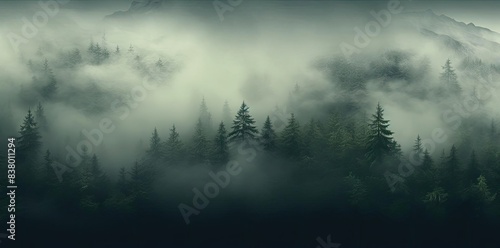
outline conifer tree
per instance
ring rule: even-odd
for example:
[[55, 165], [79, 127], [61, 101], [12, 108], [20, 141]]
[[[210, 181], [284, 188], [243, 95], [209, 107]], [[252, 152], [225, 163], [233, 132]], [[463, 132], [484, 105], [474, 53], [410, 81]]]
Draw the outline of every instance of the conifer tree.
[[389, 125], [389, 121], [384, 119], [383, 114], [384, 111], [379, 103], [377, 106], [376, 113], [371, 117], [373, 117], [372, 121], [369, 125], [369, 131], [368, 140], [366, 156], [369, 162], [381, 162], [385, 156], [391, 155], [393, 151], [394, 145], [392, 136], [393, 132], [388, 129]]
[[96, 155], [94, 154], [91, 159], [90, 162], [90, 183], [89, 192], [94, 198], [97, 203], [102, 204], [107, 197], [108, 192], [107, 191], [107, 179], [106, 175], [102, 170], [98, 159]]
[[453, 94], [457, 94], [461, 93], [462, 90], [458, 82], [457, 77], [455, 71], [451, 65], [451, 63], [450, 59], [448, 59], [443, 67], [443, 71], [441, 74], [441, 80], [445, 85], [446, 89], [450, 91], [449, 92]]
[[455, 146], [456, 145], [452, 145], [450, 152], [446, 160], [445, 166], [443, 169], [441, 176], [443, 184], [447, 190], [451, 193], [455, 193], [457, 189], [461, 182], [459, 181], [461, 181], [459, 177], [459, 163], [457, 155], [457, 150]]
[[39, 102], [35, 111], [35, 119], [39, 127], [39, 128], [43, 129], [47, 129], [47, 121], [45, 116], [44, 109], [41, 103], [42, 102]]
[[191, 158], [196, 162], [206, 162], [206, 161], [208, 157], [208, 142], [206, 138], [205, 133], [201, 119], [198, 119], [198, 120], [192, 140], [191, 151]]
[[205, 101], [205, 98], [203, 98], [201, 104], [200, 103], [199, 116], [199, 120], [201, 121], [202, 127], [207, 134], [213, 133], [212, 132], [212, 119], [211, 114], [208, 110], [208, 108]]
[[46, 58], [44, 62], [43, 75], [43, 85], [41, 91], [42, 96], [46, 98], [50, 98], [54, 95], [56, 90], [57, 90], [57, 82], [55, 78], [54, 74], [52, 70], [49, 66], [48, 61]]
[[146, 197], [148, 186], [148, 180], [146, 172], [144, 165], [136, 161], [130, 172], [130, 186], [131, 192], [133, 196], [135, 199], [136, 203], [139, 202]]
[[155, 128], [150, 139], [150, 144], [147, 154], [154, 158], [158, 158], [161, 156], [162, 148], [161, 140], [158, 133], [157, 129]]
[[422, 142], [420, 136], [418, 135], [415, 141], [415, 143], [413, 147], [413, 151], [417, 154], [421, 154], [423, 151]]
[[277, 146], [276, 143], [276, 138], [277, 136], [273, 128], [273, 126], [269, 116], [267, 116], [266, 120], [264, 123], [260, 138], [260, 143], [262, 146], [264, 150], [271, 152], [275, 151]]
[[301, 141], [300, 125], [295, 118], [294, 114], [292, 114], [286, 126], [282, 132], [281, 141], [281, 149], [284, 155], [288, 158], [299, 158], [301, 155], [301, 150], [302, 146]]
[[497, 193], [493, 194], [490, 191], [489, 187], [488, 187], [486, 178], [482, 175], [480, 175], [477, 179], [477, 184], [473, 185], [473, 189], [475, 189], [480, 199], [483, 203], [490, 203], [495, 200]]
[[30, 109], [29, 109], [27, 114], [20, 128], [20, 136], [17, 141], [17, 145], [19, 152], [19, 159], [26, 162], [33, 163], [31, 166], [35, 166], [34, 162], [38, 156], [42, 145], [41, 141], [41, 137], [39, 133], [37, 123]]
[[229, 158], [229, 150], [227, 136], [227, 132], [223, 123], [222, 121], [219, 125], [219, 127], [213, 143], [212, 156], [213, 160], [216, 165], [222, 165], [228, 162]]
[[251, 116], [249, 112], [249, 107], [243, 102], [233, 122], [232, 130], [229, 134], [229, 141], [232, 142], [239, 141], [237, 142], [242, 142], [250, 140], [255, 140], [258, 133], [254, 120]]
[[56, 184], [58, 180], [57, 176], [55, 173], [53, 166], [53, 160], [50, 152], [47, 148], [45, 155], [44, 156], [44, 165], [42, 169], [42, 176], [43, 182], [45, 185], [52, 186]]
[[166, 155], [165, 153], [168, 162], [172, 163], [176, 163], [180, 161], [182, 157], [183, 144], [177, 131], [175, 126], [174, 124], [170, 130], [170, 134], [168, 139], [165, 145], [166, 151]]
[[423, 154], [423, 158], [421, 166], [419, 166], [423, 169], [421, 170], [428, 171], [434, 168], [432, 157], [430, 155], [427, 149], [426, 148]]

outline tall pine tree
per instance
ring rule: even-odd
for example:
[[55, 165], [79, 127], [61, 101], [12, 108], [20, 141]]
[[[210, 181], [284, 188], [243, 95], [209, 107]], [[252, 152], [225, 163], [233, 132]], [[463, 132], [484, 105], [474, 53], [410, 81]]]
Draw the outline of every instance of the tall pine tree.
[[461, 93], [462, 90], [458, 82], [456, 73], [451, 64], [451, 63], [450, 59], [448, 59], [443, 67], [443, 71], [441, 74], [441, 80], [445, 85], [445, 89], [446, 89], [451, 93], [456, 95], [460, 93]]
[[389, 125], [389, 121], [384, 119], [383, 114], [384, 111], [379, 103], [377, 106], [376, 113], [372, 117], [372, 121], [369, 125], [369, 131], [367, 149], [366, 156], [369, 162], [373, 163], [376, 162], [382, 162], [385, 157], [392, 154], [394, 145], [392, 136], [393, 132], [388, 129]]
[[264, 123], [261, 133], [260, 139], [260, 143], [262, 146], [264, 150], [271, 152], [275, 151], [277, 146], [276, 142], [277, 136], [273, 128], [273, 126], [269, 116], [267, 116], [266, 120]]
[[170, 134], [168, 139], [165, 145], [165, 156], [167, 161], [171, 163], [176, 163], [180, 162], [181, 159], [183, 154], [183, 144], [177, 131], [175, 126], [174, 124], [170, 130]]
[[154, 159], [160, 158], [161, 156], [162, 150], [162, 146], [161, 139], [156, 128], [155, 128], [150, 139], [150, 143], [149, 148], [147, 152], [147, 154], [153, 158]]
[[39, 154], [42, 145], [41, 141], [41, 137], [39, 133], [37, 123], [35, 120], [35, 118], [30, 109], [29, 109], [27, 114], [20, 128], [20, 136], [17, 141], [17, 145], [19, 152], [19, 160], [26, 162], [31, 163], [31, 166], [34, 166]]
[[228, 162], [229, 158], [229, 152], [227, 136], [227, 132], [223, 123], [222, 121], [219, 125], [219, 127], [213, 143], [212, 156], [213, 162], [217, 165], [222, 165]]
[[281, 150], [287, 158], [300, 158], [301, 154], [302, 143], [301, 137], [300, 126], [295, 117], [292, 113], [285, 128], [282, 132], [281, 141]]
[[205, 132], [203, 128], [202, 120], [198, 118], [198, 121], [196, 125], [194, 134], [192, 139], [191, 152], [191, 157], [194, 162], [200, 163], [205, 162], [208, 158], [208, 147], [209, 149], [207, 138], [206, 140]]
[[232, 130], [229, 134], [229, 142], [241, 142], [256, 139], [258, 132], [254, 120], [251, 116], [249, 112], [249, 107], [243, 102], [233, 122]]
[[212, 119], [211, 114], [208, 110], [208, 108], [205, 101], [205, 98], [203, 98], [199, 109], [199, 118], [201, 121], [202, 127], [205, 131], [207, 134], [211, 134], [213, 130], [212, 129]]

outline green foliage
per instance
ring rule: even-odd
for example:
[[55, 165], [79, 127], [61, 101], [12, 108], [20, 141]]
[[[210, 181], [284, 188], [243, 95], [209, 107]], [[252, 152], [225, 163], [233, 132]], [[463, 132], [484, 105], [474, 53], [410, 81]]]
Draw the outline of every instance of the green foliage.
[[88, 54], [90, 58], [90, 63], [95, 65], [99, 65], [106, 61], [110, 56], [110, 54], [106, 47], [102, 47], [98, 44], [100, 43], [95, 43], [95, 45], [92, 41], [88, 49]]
[[162, 146], [161, 139], [159, 136], [157, 129], [155, 128], [150, 139], [150, 143], [148, 151], [147, 150], [148, 155], [149, 155], [154, 158], [158, 158], [161, 156], [162, 152]]
[[208, 110], [208, 108], [205, 101], [205, 98], [203, 98], [201, 104], [200, 103], [199, 115], [199, 119], [201, 122], [202, 127], [205, 131], [207, 134], [211, 134], [213, 130], [212, 123], [212, 119], [211, 114]]
[[21, 125], [19, 133], [20, 133], [20, 136], [17, 140], [17, 145], [19, 153], [19, 156], [29, 163], [32, 170], [34, 169], [35, 163], [34, 163], [37, 159], [42, 145], [41, 141], [41, 137], [39, 133], [37, 123], [34, 116], [30, 110], [28, 110], [28, 114], [26, 115], [22, 125]]
[[379, 103], [377, 106], [376, 113], [372, 115], [373, 119], [369, 125], [369, 133], [368, 137], [366, 157], [370, 163], [380, 162], [387, 156], [393, 154], [395, 147], [392, 136], [393, 132], [388, 129], [389, 125], [389, 121], [384, 119], [383, 114], [384, 111]]
[[52, 70], [49, 66], [48, 61], [46, 58], [44, 62], [43, 72], [41, 78], [41, 82], [36, 82], [40, 84], [41, 84], [41, 93], [43, 97], [49, 99], [54, 96], [55, 93], [57, 89], [57, 82], [54, 74]]
[[35, 119], [38, 124], [38, 126], [42, 129], [46, 129], [48, 128], [47, 124], [47, 120], [45, 116], [44, 109], [41, 103], [42, 102], [39, 102], [35, 111]]
[[480, 201], [487, 204], [493, 202], [496, 198], [497, 193], [493, 194], [491, 193], [489, 187], [488, 187], [486, 178], [482, 175], [480, 175], [477, 179], [477, 183], [473, 185], [471, 190], [476, 194]]
[[165, 145], [165, 155], [167, 162], [172, 163], [179, 163], [183, 155], [183, 144], [177, 131], [175, 126], [174, 124], [170, 130], [170, 134], [168, 139]]
[[271, 152], [276, 151], [277, 146], [276, 142], [277, 136], [275, 132], [271, 121], [269, 116], [267, 116], [266, 120], [264, 123], [261, 133], [260, 139], [260, 143], [262, 146], [264, 150]]
[[229, 160], [229, 150], [227, 136], [227, 132], [223, 123], [222, 121], [219, 125], [219, 127], [213, 143], [212, 155], [212, 159], [215, 164], [218, 165], [225, 165]]
[[425, 196], [423, 201], [426, 203], [437, 204], [442, 204], [447, 201], [448, 197], [448, 193], [441, 187], [437, 187], [432, 191], [427, 193]]
[[229, 142], [242, 142], [250, 140], [255, 140], [257, 137], [258, 131], [255, 125], [255, 121], [249, 112], [249, 107], [243, 102], [233, 122], [232, 130], [229, 134]]
[[195, 130], [192, 140], [190, 151], [191, 159], [196, 163], [200, 163], [204, 162], [208, 159], [209, 151], [209, 143], [206, 138], [205, 133], [201, 119], [198, 119]]
[[360, 179], [351, 173], [344, 179], [349, 189], [348, 193], [349, 197], [349, 202], [353, 205], [358, 206], [364, 202], [367, 198], [368, 189], [364, 182]]
[[441, 74], [441, 80], [445, 85], [445, 89], [449, 92], [456, 95], [460, 93], [461, 93], [462, 90], [458, 82], [456, 73], [451, 64], [451, 63], [450, 59], [448, 59], [443, 67], [443, 71]]
[[301, 157], [302, 140], [301, 137], [300, 126], [295, 117], [292, 113], [285, 128], [282, 132], [280, 142], [281, 151], [285, 157], [290, 158], [294, 158], [296, 159]]
[[420, 136], [421, 135], [418, 135], [415, 141], [415, 143], [413, 147], [413, 151], [418, 155], [420, 155], [423, 151], [422, 142]]

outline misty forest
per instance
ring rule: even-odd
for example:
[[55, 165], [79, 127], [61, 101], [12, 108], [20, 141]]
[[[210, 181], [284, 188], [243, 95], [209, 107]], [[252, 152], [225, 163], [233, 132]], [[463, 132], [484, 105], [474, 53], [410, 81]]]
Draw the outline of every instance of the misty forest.
[[[442, 13], [442, 6], [428, 2], [386, 1], [375, 2], [309, 1], [166, 1], [78, 2], [42, 4], [15, 1], [3, 3], [0, 29], [7, 39], [1, 40], [0, 95], [0, 136], [5, 150], [0, 153], [2, 222], [10, 219], [8, 190], [9, 167], [8, 143], [15, 143], [16, 241], [1, 238], [1, 245], [21, 247], [251, 247], [498, 247], [500, 220], [500, 99], [496, 91], [500, 86], [500, 32], [458, 20]], [[30, 17], [41, 11], [47, 14], [46, 24]], [[467, 4], [445, 14], [467, 12]], [[472, 11], [475, 16], [481, 16], [481, 9]]]

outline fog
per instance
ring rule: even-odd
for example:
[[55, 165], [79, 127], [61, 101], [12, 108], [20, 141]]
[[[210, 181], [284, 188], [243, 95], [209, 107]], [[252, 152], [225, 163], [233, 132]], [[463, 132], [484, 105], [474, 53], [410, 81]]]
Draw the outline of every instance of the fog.
[[[102, 7], [93, 9], [91, 4], [82, 11], [78, 8], [63, 8], [42, 27], [34, 37], [19, 45], [18, 52], [8, 39], [1, 39], [1, 98], [4, 105], [2, 123], [2, 137], [14, 135], [29, 107], [34, 108], [38, 102], [43, 102], [52, 129], [58, 131], [45, 134], [44, 142], [47, 147], [64, 147], [67, 137], [75, 143], [81, 130], [97, 128], [100, 118], [111, 117], [116, 125], [116, 130], [106, 136], [102, 146], [95, 148], [97, 153], [100, 149], [108, 149], [107, 154], [121, 154], [108, 160], [130, 161], [138, 139], [147, 141], [153, 128], [157, 127], [162, 137], [166, 137], [172, 124], [176, 124], [182, 137], [189, 137], [197, 117], [198, 106], [204, 97], [216, 124], [221, 118], [223, 102], [227, 100], [234, 113], [242, 101], [248, 103], [260, 129], [265, 118], [278, 106], [286, 107], [287, 98], [297, 83], [303, 92], [298, 101], [303, 115], [296, 113], [304, 124], [309, 118], [323, 118], [338, 99], [345, 99], [351, 92], [338, 87], [338, 80], [316, 66], [316, 61], [344, 59], [340, 46], [343, 41], [351, 44], [355, 35], [353, 27], [361, 27], [374, 18], [369, 15], [369, 10], [379, 11], [385, 5], [364, 3], [357, 6], [340, 2], [328, 3], [312, 3], [305, 10], [289, 4], [246, 3], [227, 13], [224, 21], [220, 21], [215, 10], [207, 9], [201, 10], [175, 2], [166, 2], [160, 10], [121, 18], [104, 17]], [[405, 18], [411, 10], [405, 9], [404, 13], [394, 16], [393, 22], [357, 54], [349, 58], [350, 62], [369, 73], [370, 64], [381, 62], [384, 53], [391, 51], [403, 51], [408, 57], [404, 65], [407, 70], [416, 71], [414, 78], [399, 80], [369, 76], [363, 79], [367, 86], [365, 98], [359, 100], [364, 111], [371, 113], [378, 101], [384, 106], [396, 139], [405, 147], [410, 146], [417, 134], [426, 135], [434, 128], [444, 126], [439, 113], [450, 107], [438, 100], [415, 96], [414, 91], [435, 87], [445, 60], [449, 58], [457, 65], [462, 58], [442, 48], [435, 40], [424, 38]], [[140, 56], [142, 65], [151, 68], [159, 58], [166, 62], [170, 68], [169, 77], [150, 90], [124, 120], [117, 118], [121, 114], [112, 111], [110, 105], [114, 100], [126, 97], [144, 78], [144, 71], [133, 69], [135, 56]], [[32, 74], [27, 65], [30, 59], [35, 67], [41, 68], [44, 58], [48, 60], [58, 82], [57, 96], [52, 99], [45, 99], [32, 89]], [[90, 41], [107, 47], [111, 54], [109, 61], [99, 65], [82, 65], [75, 68], [64, 68], [61, 56], [78, 47], [85, 61]], [[8, 15], [2, 15], [2, 33], [21, 33], [22, 22], [20, 15], [28, 18], [41, 9], [37, 4], [25, 2], [22, 8], [11, 8]], [[493, 119], [499, 116], [494, 106], [498, 106], [498, 99], [490, 99], [481, 110]], [[458, 74], [463, 90], [471, 91], [474, 79]], [[121, 57], [112, 56], [117, 45], [122, 50]], [[495, 54], [480, 58], [485, 61], [495, 61]], [[117, 144], [135, 144], [127, 148]], [[133, 53], [126, 52], [131, 45], [134, 49]], [[382, 81], [387, 87], [379, 88]]]
[[[418, 134], [424, 141], [424, 147], [435, 161], [453, 145], [459, 146], [459, 158], [468, 161], [471, 149], [483, 150], [488, 131], [500, 118], [498, 90], [500, 75], [500, 33], [427, 10], [433, 6], [449, 15], [466, 16], [468, 10], [457, 6], [447, 12], [437, 4], [400, 1], [396, 12], [390, 2], [304, 1], [245, 1], [220, 14], [211, 1], [151, 1], [119, 2], [75, 1], [57, 5], [57, 10], [49, 14], [38, 2], [0, 2], [0, 30], [4, 38], [0, 40], [0, 135], [2, 139], [20, 136], [19, 130], [29, 109], [33, 112], [42, 104], [47, 123], [39, 127], [42, 145], [39, 158], [49, 149], [53, 160], [64, 165], [70, 164], [68, 149], [77, 150], [81, 142], [93, 143], [86, 132], [102, 132], [101, 142], [87, 147], [88, 155], [96, 154], [102, 169], [113, 183], [118, 182], [120, 167], [132, 172], [134, 164], [160, 166], [149, 189], [149, 199], [167, 212], [170, 228], [181, 224], [180, 233], [186, 231], [178, 207], [180, 203], [193, 204], [193, 188], [203, 189], [213, 178], [210, 173], [223, 171], [226, 165], [207, 162], [193, 163], [189, 160], [169, 163], [159, 162], [148, 157], [153, 130], [157, 129], [162, 142], [166, 142], [174, 124], [186, 150], [191, 149], [202, 101], [206, 103], [212, 119], [212, 130], [205, 130], [208, 142], [213, 141], [219, 123], [223, 121], [229, 133], [232, 127], [224, 115], [223, 107], [226, 100], [234, 118], [242, 102], [246, 103], [259, 131], [269, 115], [279, 138], [293, 112], [301, 128], [301, 138], [307, 139], [309, 129], [331, 130], [336, 117], [346, 131], [366, 125], [380, 103], [405, 159], [412, 150]], [[365, 178], [358, 167], [366, 165], [358, 151], [340, 155], [326, 147], [307, 148], [325, 156], [314, 163], [310, 156], [286, 157], [266, 152], [259, 145], [251, 144], [243, 148], [233, 143], [229, 160], [242, 167], [241, 174], [231, 178], [231, 186], [221, 189], [220, 199], [212, 200], [209, 213], [190, 217], [203, 223], [228, 213], [227, 221], [240, 213], [250, 213], [241, 219], [265, 218], [267, 214], [305, 212], [314, 217], [304, 222], [311, 224], [332, 207], [342, 216], [351, 203], [333, 202], [329, 199], [347, 199], [345, 181], [364, 179], [367, 184], [386, 183], [383, 174]], [[448, 58], [456, 73], [461, 93], [451, 93], [440, 77]], [[125, 211], [126, 201], [120, 201], [121, 193], [114, 193], [103, 205]], [[56, 203], [42, 201], [43, 212], [30, 214], [42, 218], [53, 214]], [[48, 23], [35, 25], [37, 16], [46, 15]], [[335, 137], [315, 137], [330, 144], [336, 142]], [[373, 16], [383, 12], [391, 15], [382, 21]], [[479, 23], [493, 23], [490, 16], [477, 19]], [[190, 230], [199, 234], [206, 226], [201, 224]], [[369, 208], [356, 203], [362, 214]], [[394, 213], [394, 219], [404, 218], [402, 213]], [[369, 195], [363, 204], [376, 198]], [[100, 52], [92, 53], [98, 43]], [[134, 201], [140, 198], [130, 193]]]

